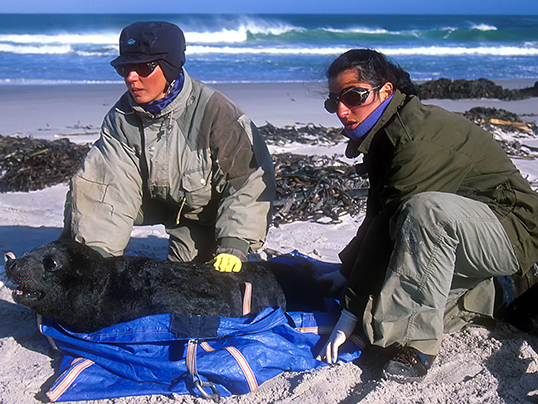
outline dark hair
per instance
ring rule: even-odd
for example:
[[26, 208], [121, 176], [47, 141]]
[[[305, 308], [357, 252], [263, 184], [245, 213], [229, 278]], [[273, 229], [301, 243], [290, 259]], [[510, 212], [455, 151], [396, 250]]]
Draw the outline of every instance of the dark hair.
[[387, 82], [391, 82], [395, 88], [408, 95], [417, 95], [419, 90], [417, 85], [410, 79], [410, 75], [396, 63], [392, 61], [383, 54], [372, 49], [352, 49], [342, 54], [336, 59], [332, 63], [327, 71], [327, 78], [331, 79], [348, 70], [355, 70], [359, 81], [369, 83], [372, 87], [381, 86]]

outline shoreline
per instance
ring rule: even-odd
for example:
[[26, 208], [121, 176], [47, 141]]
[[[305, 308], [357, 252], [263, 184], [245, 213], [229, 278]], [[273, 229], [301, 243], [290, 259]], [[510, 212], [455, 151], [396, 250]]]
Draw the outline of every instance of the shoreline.
[[[114, 86], [123, 85], [122, 80], [112, 81], [63, 81], [59, 80], [41, 81], [37, 80], [33, 81], [0, 80], [0, 88], [7, 87], [56, 86], [89, 86], [93, 85], [98, 86], [102, 85], [109, 86]], [[216, 81], [203, 81], [206, 85], [213, 86], [256, 85], [262, 85], [267, 84], [272, 85], [303, 84], [318, 83], [325, 84], [324, 80], [319, 81], [313, 80], [285, 80], [283, 81], [224, 81], [220, 82]], [[538, 82], [538, 77], [534, 78], [527, 78], [486, 79], [492, 81], [498, 85], [507, 89], [516, 89], [520, 88], [531, 87]], [[418, 84], [422, 84], [429, 81], [433, 81], [450, 77], [441, 76], [437, 78], [425, 80], [424, 79], [412, 80]], [[478, 80], [479, 78], [473, 79], [463, 79], [469, 81]]]
[[[124, 84], [49, 84], [45, 85], [25, 84], [0, 84], [0, 134], [6, 136], [29, 136], [49, 139], [67, 136], [77, 142], [91, 142], [95, 140], [104, 116], [125, 90]], [[310, 123], [327, 127], [341, 127], [337, 116], [326, 113], [323, 104], [327, 91], [325, 82], [289, 82], [275, 83], [261, 82], [259, 83], [215, 83], [209, 85], [220, 91], [242, 108], [257, 126], [263, 126], [267, 123], [277, 126], [302, 126]], [[502, 101], [495, 99], [445, 100], [427, 100], [423, 102], [439, 105], [453, 112], [463, 112], [475, 106], [502, 108], [521, 115], [537, 123], [538, 117], [533, 115], [538, 111], [538, 97], [524, 100], [514, 101]], [[532, 87], [537, 80], [531, 79], [498, 80], [498, 84], [510, 89]]]

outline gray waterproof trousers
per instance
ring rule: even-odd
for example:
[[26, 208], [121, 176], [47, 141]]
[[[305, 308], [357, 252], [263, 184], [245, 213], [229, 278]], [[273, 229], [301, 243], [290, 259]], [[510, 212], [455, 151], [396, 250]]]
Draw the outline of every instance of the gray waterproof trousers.
[[436, 192], [425, 192], [411, 197], [403, 203], [391, 224], [391, 235], [395, 245], [382, 289], [379, 296], [370, 300], [364, 319], [365, 330], [371, 342], [375, 345], [387, 347], [395, 343], [413, 347], [426, 354], [437, 355], [443, 332], [454, 332], [478, 316], [492, 316], [494, 300], [493, 277], [511, 275], [519, 271], [519, 265], [511, 244], [501, 223], [486, 204], [453, 194]]

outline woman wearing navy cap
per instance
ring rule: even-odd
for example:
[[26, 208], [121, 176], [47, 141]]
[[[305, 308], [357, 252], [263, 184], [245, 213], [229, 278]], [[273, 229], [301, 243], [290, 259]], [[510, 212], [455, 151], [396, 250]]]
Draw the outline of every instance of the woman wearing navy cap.
[[72, 179], [66, 201], [63, 237], [69, 237], [91, 246], [106, 256], [122, 254], [129, 240], [133, 225], [164, 224], [169, 237], [168, 259], [175, 261], [212, 261], [216, 269], [222, 271], [239, 271], [249, 252], [258, 249], [265, 241], [275, 189], [274, 171], [271, 158], [263, 139], [250, 119], [235, 105], [223, 95], [189, 76], [183, 66], [185, 62], [185, 38], [180, 28], [168, 22], [137, 22], [123, 29], [120, 38], [120, 55], [110, 63], [124, 79], [128, 90], [107, 114], [102, 125], [100, 137], [90, 150], [81, 169]]

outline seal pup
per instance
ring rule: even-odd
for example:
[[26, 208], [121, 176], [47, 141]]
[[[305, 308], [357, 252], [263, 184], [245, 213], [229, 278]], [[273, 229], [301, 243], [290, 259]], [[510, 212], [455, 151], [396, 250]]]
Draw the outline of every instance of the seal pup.
[[[179, 263], [128, 256], [105, 258], [88, 246], [69, 240], [61, 240], [38, 247], [18, 259], [6, 254], [5, 268], [8, 279], [18, 286], [13, 293], [14, 300], [39, 314], [53, 319], [74, 331], [88, 333], [113, 325], [149, 315], [163, 313], [174, 313], [180, 316], [214, 316], [241, 317], [243, 313], [243, 294], [246, 283], [251, 283], [253, 292], [251, 301], [250, 314], [255, 314], [270, 306], [279, 306], [286, 311], [286, 296], [273, 270], [255, 263], [246, 263], [239, 273], [224, 273], [216, 271], [209, 264]], [[315, 285], [299, 281], [299, 286], [290, 274], [285, 274], [281, 277], [287, 282], [286, 288], [290, 293], [301, 294], [301, 286], [308, 294], [317, 293]]]

